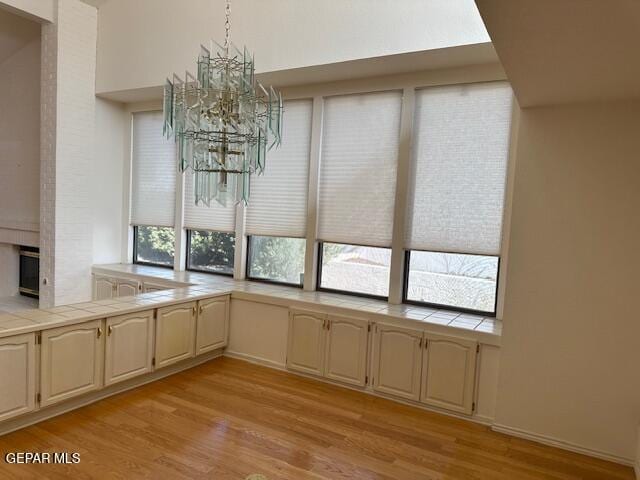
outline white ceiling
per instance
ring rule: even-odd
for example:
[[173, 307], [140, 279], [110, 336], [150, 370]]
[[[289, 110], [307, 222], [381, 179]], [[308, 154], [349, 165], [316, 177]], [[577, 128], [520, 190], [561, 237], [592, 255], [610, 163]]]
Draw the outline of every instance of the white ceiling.
[[34, 22], [13, 14], [0, 8], [0, 63], [1, 63], [23, 47], [40, 34], [40, 24]]
[[511, 82], [521, 106], [525, 106], [640, 97], [640, 56], [637, 51], [640, 44], [640, 0], [475, 0], [498, 55]]

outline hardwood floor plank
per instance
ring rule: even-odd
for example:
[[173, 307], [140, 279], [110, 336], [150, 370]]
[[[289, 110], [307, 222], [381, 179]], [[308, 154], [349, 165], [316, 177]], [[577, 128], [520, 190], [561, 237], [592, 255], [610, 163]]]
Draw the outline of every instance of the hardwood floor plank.
[[632, 480], [634, 476], [630, 468], [496, 433], [484, 426], [298, 376], [227, 358], [220, 358], [202, 365], [10, 434], [0, 437], [0, 452], [32, 451], [47, 452], [80, 452], [81, 463], [73, 465], [11, 465], [0, 462], [0, 479], [189, 479], [244, 480], [249, 474], [261, 473], [271, 480], [365, 479], [370, 480], [548, 480], [601, 479]]

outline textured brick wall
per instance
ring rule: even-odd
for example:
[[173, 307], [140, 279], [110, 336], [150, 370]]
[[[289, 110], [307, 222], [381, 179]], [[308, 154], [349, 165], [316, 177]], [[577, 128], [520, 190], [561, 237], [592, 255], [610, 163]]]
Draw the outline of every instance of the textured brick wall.
[[97, 25], [97, 10], [77, 0], [58, 0], [55, 25], [43, 26], [42, 57], [41, 177], [42, 182], [41, 201], [41, 281], [47, 280], [48, 285], [42, 285], [41, 306], [58, 305], [91, 299], [90, 271], [92, 260], [91, 175], [91, 158], [94, 146], [95, 104], [95, 76]]

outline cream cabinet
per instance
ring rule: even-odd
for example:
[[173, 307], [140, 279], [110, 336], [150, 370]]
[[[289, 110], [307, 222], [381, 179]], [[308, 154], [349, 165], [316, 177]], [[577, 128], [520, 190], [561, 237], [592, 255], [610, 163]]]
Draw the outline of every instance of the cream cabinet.
[[451, 336], [428, 334], [426, 340], [423, 357], [421, 401], [426, 404], [466, 414], [471, 414], [473, 409], [473, 398], [478, 342]]
[[36, 373], [35, 333], [0, 338], [0, 421], [33, 411], [35, 407]]
[[108, 318], [106, 322], [105, 363], [104, 385], [110, 385], [152, 371], [154, 319], [154, 310], [149, 310]]
[[305, 311], [291, 309], [289, 315], [289, 327], [287, 357], [287, 368], [310, 374], [318, 375], [322, 376], [324, 372], [325, 348], [325, 343], [326, 339], [325, 330], [327, 322], [327, 315], [323, 313]]
[[110, 299], [117, 296], [117, 282], [114, 278], [103, 276], [97, 275], [93, 275], [93, 300], [103, 300]]
[[118, 297], [137, 295], [141, 290], [141, 284], [139, 281], [135, 280], [98, 275], [93, 274], [93, 300], [103, 300]]
[[229, 316], [229, 297], [226, 296], [198, 301], [198, 310], [196, 328], [196, 355], [202, 354], [226, 346], [228, 342]]
[[195, 348], [196, 302], [189, 302], [157, 309], [156, 328], [155, 353], [155, 364], [156, 368], [161, 368], [194, 356]]
[[422, 357], [423, 331], [382, 324], [375, 324], [372, 373], [372, 384], [375, 391], [411, 400], [419, 400], [420, 396]]
[[117, 287], [116, 296], [119, 297], [130, 296], [134, 296], [138, 294], [141, 290], [141, 283], [136, 280], [118, 279], [117, 282]]
[[42, 331], [41, 340], [40, 382], [41, 406], [51, 405], [75, 396], [99, 389], [102, 385], [104, 349], [103, 320], [96, 320], [80, 324]]
[[368, 321], [344, 316], [329, 315], [327, 319], [327, 334], [324, 375], [330, 379], [360, 386], [365, 386], [366, 378], [368, 339], [368, 333], [369, 325]]
[[146, 282], [143, 282], [143, 289], [144, 293], [148, 293], [153, 292], [167, 290], [175, 287], [173, 287], [149, 282], [144, 281]]
[[368, 344], [368, 321], [349, 317], [291, 309], [290, 314], [287, 359], [287, 368], [309, 374], [321, 376], [340, 382], [361, 386], [366, 384], [366, 375]]

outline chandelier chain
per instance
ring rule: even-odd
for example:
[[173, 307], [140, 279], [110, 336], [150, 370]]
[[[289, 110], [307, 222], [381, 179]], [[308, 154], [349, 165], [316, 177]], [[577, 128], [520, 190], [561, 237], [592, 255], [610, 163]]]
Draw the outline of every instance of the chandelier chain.
[[226, 56], [228, 57], [229, 46], [230, 34], [230, 0], [226, 0], [225, 11], [225, 34], [224, 47]]

